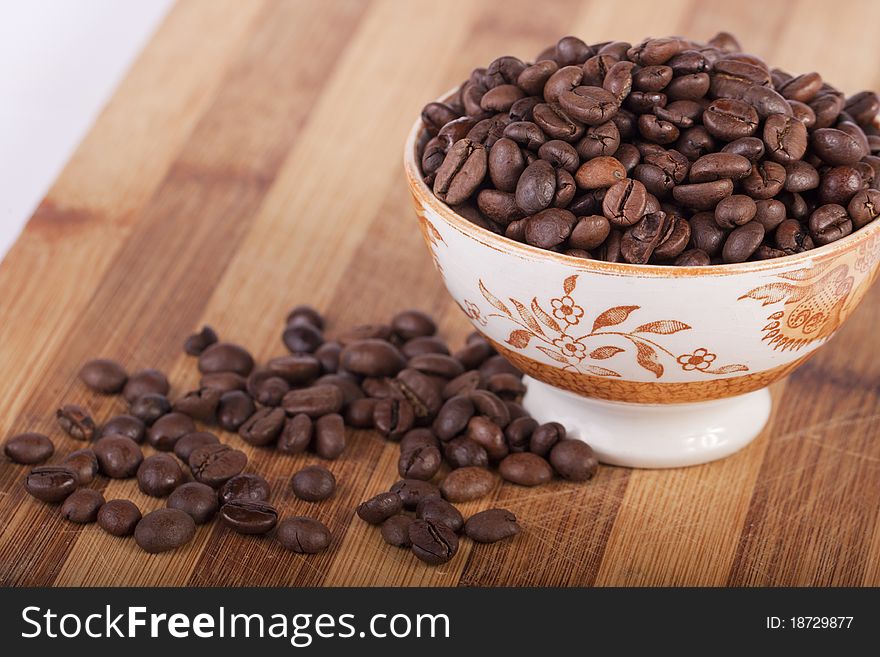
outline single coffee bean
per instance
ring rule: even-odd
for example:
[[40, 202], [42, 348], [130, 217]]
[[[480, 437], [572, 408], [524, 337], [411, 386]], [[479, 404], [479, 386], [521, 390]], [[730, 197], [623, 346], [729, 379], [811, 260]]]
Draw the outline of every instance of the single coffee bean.
[[293, 354], [310, 354], [316, 351], [323, 342], [323, 335], [320, 329], [315, 326], [310, 322], [294, 322], [287, 326], [282, 334], [282, 341], [287, 349]]
[[578, 121], [568, 114], [561, 106], [551, 103], [539, 103], [533, 109], [533, 120], [550, 139], [557, 139], [569, 142], [575, 142], [583, 136], [585, 129], [584, 124]]
[[729, 178], [735, 180], [742, 179], [751, 172], [752, 162], [744, 156], [733, 153], [718, 152], [704, 155], [698, 159], [691, 165], [689, 173], [689, 180], [694, 183], [715, 181], [721, 178]]
[[217, 423], [221, 428], [231, 432], [236, 432], [254, 412], [256, 408], [254, 401], [247, 393], [240, 390], [231, 390], [222, 394], [217, 405]]
[[487, 154], [486, 149], [483, 145], [465, 137], [454, 143], [447, 154], [436, 175], [433, 191], [441, 200], [451, 205], [457, 205], [469, 198], [485, 178], [487, 170]]
[[[447, 400], [460, 395], [466, 396], [478, 388], [481, 382], [479, 372], [474, 370], [470, 370], [452, 380], [445, 384], [442, 393], [442, 397]], [[479, 344], [467, 346], [467, 352], [462, 352], [466, 359], [469, 357], [473, 349], [485, 350], [489, 345]], [[461, 358], [457, 358], [460, 362], [464, 362]]]
[[448, 441], [443, 446], [444, 457], [452, 468], [457, 468], [473, 466], [487, 466], [489, 461], [488, 454], [483, 446], [466, 437], [459, 437]]
[[487, 167], [489, 176], [493, 184], [499, 191], [511, 193], [516, 190], [517, 182], [527, 165], [525, 158], [519, 144], [509, 138], [501, 138], [495, 142], [491, 148], [487, 160]]
[[480, 543], [494, 543], [516, 535], [520, 532], [521, 528], [517, 522], [514, 514], [507, 510], [495, 508], [482, 511], [470, 517], [464, 525], [464, 532], [470, 539]]
[[415, 418], [421, 421], [431, 421], [439, 411], [443, 403], [440, 391], [440, 384], [435, 377], [412, 368], [406, 368], [397, 375], [395, 382], [403, 396], [410, 404], [413, 410]]
[[837, 204], [846, 206], [855, 194], [866, 186], [858, 169], [852, 166], [838, 166], [826, 170], [820, 180], [818, 200], [820, 204]]
[[849, 165], [856, 163], [863, 157], [868, 154], [863, 144], [851, 134], [835, 128], [821, 128], [811, 132], [810, 144], [813, 152], [817, 155], [826, 163], [832, 166]]
[[[622, 111], [611, 121], [594, 126], [589, 126], [584, 133], [583, 137], [577, 142], [576, 153], [581, 161], [585, 161], [604, 156], [613, 156], [621, 162], [627, 168], [624, 162], [626, 150], [621, 143], [621, 132], [615, 122], [621, 119], [624, 115]], [[578, 166], [575, 162], [575, 171]]]
[[306, 467], [294, 474], [291, 480], [291, 487], [294, 493], [298, 498], [306, 501], [315, 502], [326, 500], [334, 494], [336, 487], [336, 480], [333, 474], [324, 467], [315, 465]]
[[423, 312], [418, 310], [406, 310], [397, 314], [392, 318], [391, 325], [393, 332], [402, 340], [407, 340], [417, 337], [435, 335], [437, 328], [435, 322], [430, 316]]
[[357, 428], [373, 428], [373, 416], [374, 410], [377, 400], [370, 398], [357, 399], [346, 405], [343, 415], [345, 424]]
[[314, 554], [321, 552], [327, 548], [331, 541], [330, 532], [324, 524], [317, 520], [305, 517], [293, 517], [282, 520], [277, 527], [276, 537], [281, 545], [286, 549], [297, 553]]
[[421, 427], [410, 430], [400, 441], [399, 449], [401, 454], [425, 447], [441, 447], [441, 444], [431, 428]]
[[880, 191], [873, 189], [858, 191], [848, 204], [848, 211], [855, 229], [861, 228], [876, 219], [880, 214]]
[[441, 523], [424, 520], [416, 520], [409, 526], [409, 535], [413, 554], [429, 565], [437, 565], [448, 562], [456, 553], [458, 548], [458, 538], [454, 531]]
[[766, 119], [763, 132], [763, 139], [766, 146], [766, 152], [768, 157], [773, 160], [785, 164], [800, 160], [805, 154], [808, 143], [807, 128], [802, 122], [792, 116], [788, 116], [781, 114], [773, 114]]
[[728, 230], [747, 223], [751, 221], [755, 216], [757, 212], [757, 206], [755, 201], [751, 197], [744, 195], [737, 194], [721, 199], [715, 208], [714, 213], [715, 221], [721, 227]]
[[104, 496], [98, 491], [92, 489], [80, 488], [69, 495], [64, 501], [61, 508], [61, 513], [62, 517], [71, 522], [79, 524], [85, 524], [95, 522], [100, 508], [105, 503]]
[[520, 376], [507, 372], [499, 372], [488, 377], [486, 385], [488, 390], [503, 400], [513, 400], [521, 397], [526, 391], [525, 385], [523, 384]]
[[583, 163], [577, 170], [575, 179], [579, 188], [584, 189], [609, 188], [626, 178], [626, 170], [617, 158], [607, 156], [600, 156]]
[[534, 214], [549, 207], [553, 201], [556, 190], [556, 172], [549, 162], [539, 159], [529, 164], [520, 176], [516, 187], [515, 198], [517, 206], [525, 213]]
[[269, 483], [260, 475], [253, 473], [246, 473], [234, 476], [225, 483], [223, 485], [219, 493], [219, 499], [221, 504], [225, 504], [233, 500], [264, 501], [268, 500], [270, 496], [271, 490]]
[[524, 416], [512, 420], [505, 430], [505, 438], [511, 452], [522, 452], [528, 450], [531, 437], [538, 425], [538, 424], [532, 417]]
[[815, 167], [808, 163], [801, 160], [798, 160], [785, 164], [786, 176], [784, 187], [785, 191], [800, 193], [815, 189], [819, 186], [820, 180], [820, 176]]
[[321, 384], [305, 388], [291, 390], [283, 399], [282, 406], [289, 416], [304, 413], [314, 418], [333, 413], [338, 413], [343, 407], [343, 394], [337, 386], [329, 384]]
[[131, 405], [128, 412], [133, 416], [138, 418], [147, 426], [151, 426], [157, 420], [163, 416], [171, 412], [171, 405], [168, 399], [163, 395], [155, 393], [147, 393], [135, 400]]
[[177, 460], [169, 454], [160, 453], [149, 456], [142, 461], [137, 470], [138, 487], [144, 493], [153, 497], [166, 497], [185, 481], [185, 476]]
[[604, 198], [602, 208], [604, 216], [616, 227], [628, 227], [638, 222], [644, 213], [647, 202], [647, 191], [641, 182], [629, 179], [616, 183], [609, 188]]
[[428, 336], [414, 338], [405, 342], [401, 347], [401, 351], [406, 359], [411, 359], [417, 356], [427, 354], [434, 354], [449, 355], [450, 353], [448, 346], [442, 339], [436, 336]]
[[170, 390], [170, 385], [165, 375], [160, 371], [153, 369], [146, 369], [137, 372], [131, 375], [124, 386], [122, 393], [124, 398], [130, 403], [132, 403], [144, 395], [150, 393], [161, 395], [167, 395]]
[[[340, 343], [334, 341], [322, 344], [314, 353], [314, 359], [317, 360], [319, 369], [327, 373], [334, 373], [338, 371], [342, 347]], [[296, 358], [294, 355], [290, 358]], [[271, 360], [269, 365], [271, 368]]]
[[388, 342], [376, 339], [367, 339], [353, 342], [346, 346], [341, 355], [341, 365], [346, 371], [361, 375], [370, 377], [393, 376], [406, 366], [406, 360], [397, 348]]
[[396, 547], [407, 548], [411, 546], [409, 535], [409, 527], [415, 519], [402, 514], [397, 514], [385, 520], [381, 525], [381, 534], [384, 541], [388, 544]]
[[765, 153], [764, 141], [756, 137], [743, 137], [728, 143], [721, 149], [720, 153], [740, 155], [753, 163], [763, 158]]
[[239, 427], [239, 434], [245, 442], [257, 446], [265, 446], [275, 442], [281, 433], [286, 420], [286, 412], [280, 408], [265, 407], [256, 412]]
[[276, 447], [279, 451], [290, 454], [300, 453], [306, 450], [309, 446], [312, 440], [314, 424], [312, 420], [308, 415], [301, 413], [287, 419], [278, 440]]
[[510, 423], [510, 413], [505, 403], [495, 394], [487, 390], [477, 390], [469, 394], [469, 398], [474, 406], [476, 413], [486, 416], [502, 429]]
[[549, 463], [538, 455], [527, 452], [509, 454], [499, 465], [499, 472], [505, 480], [524, 486], [535, 486], [549, 482], [552, 478], [553, 472]]
[[743, 191], [754, 199], [771, 199], [782, 191], [786, 178], [786, 170], [780, 163], [766, 161], [760, 161], [754, 165], [750, 174], [741, 181]]
[[251, 535], [264, 534], [272, 530], [278, 522], [278, 511], [268, 503], [260, 501], [238, 500], [233, 500], [224, 504], [219, 511], [220, 520], [225, 524], [238, 533]]
[[392, 440], [398, 440], [413, 427], [415, 420], [415, 412], [412, 405], [407, 401], [394, 398], [387, 398], [376, 401], [373, 412], [373, 423], [377, 431], [385, 437]]
[[797, 219], [787, 219], [780, 223], [776, 230], [774, 238], [775, 244], [777, 248], [789, 255], [802, 252], [814, 248], [813, 240], [807, 231]]
[[302, 304], [296, 306], [289, 311], [285, 321], [288, 326], [297, 324], [308, 324], [314, 327], [320, 331], [324, 330], [325, 324], [324, 319], [320, 312], [315, 307], [308, 305]]
[[563, 243], [570, 235], [576, 221], [575, 216], [569, 211], [556, 208], [550, 208], [536, 213], [526, 220], [525, 231], [525, 239], [528, 244], [548, 249]]
[[497, 461], [502, 459], [507, 455], [509, 450], [504, 437], [504, 433], [500, 427], [484, 416], [475, 416], [470, 419], [467, 426], [466, 437], [481, 446], [486, 452], [490, 460]]
[[195, 535], [196, 526], [192, 516], [178, 509], [172, 509], [164, 508], [150, 512], [137, 523], [134, 532], [135, 541], [140, 548], [149, 553], [158, 553], [175, 549], [189, 542]]
[[707, 253], [698, 249], [691, 249], [682, 253], [673, 263], [677, 266], [707, 266], [711, 264], [711, 260]]
[[504, 137], [512, 140], [522, 147], [531, 150], [537, 150], [540, 146], [546, 142], [546, 137], [540, 128], [534, 123], [530, 121], [516, 121], [508, 124], [504, 129], [503, 133]]
[[79, 379], [93, 391], [105, 394], [116, 394], [122, 390], [128, 379], [127, 371], [117, 362], [107, 359], [95, 359], [85, 363], [79, 372]]
[[719, 98], [711, 103], [703, 113], [703, 123], [712, 136], [729, 142], [742, 137], [749, 137], [755, 134], [759, 125], [759, 117], [757, 111], [750, 105], [742, 101], [731, 98]]
[[143, 421], [131, 415], [124, 414], [115, 416], [102, 425], [97, 435], [98, 438], [110, 435], [122, 435], [127, 437], [137, 443], [142, 443], [146, 434], [146, 427]]
[[199, 482], [187, 482], [175, 488], [168, 498], [167, 503], [168, 508], [182, 511], [188, 514], [197, 525], [205, 524], [213, 518], [219, 507], [217, 494], [211, 487]]
[[56, 411], [56, 416], [58, 423], [62, 430], [74, 439], [87, 441], [93, 438], [96, 431], [96, 427], [94, 421], [88, 413], [82, 407], [73, 404], [69, 404], [62, 407]]
[[157, 450], [166, 451], [172, 451], [176, 443], [182, 436], [195, 432], [196, 428], [192, 418], [182, 413], [172, 412], [157, 419], [147, 431], [147, 442]]
[[142, 517], [140, 510], [133, 502], [123, 499], [115, 499], [108, 501], [99, 508], [96, 519], [98, 526], [106, 532], [117, 537], [129, 536], [133, 534], [137, 525]]
[[679, 185], [672, 190], [673, 198], [682, 205], [699, 210], [711, 210], [723, 199], [731, 195], [734, 187], [733, 181], [728, 178], [723, 178], [718, 180], [709, 182]]
[[721, 250], [726, 234], [724, 230], [720, 228], [715, 220], [713, 213], [705, 212], [696, 214], [690, 219], [691, 231], [691, 244], [694, 248], [704, 252], [711, 256], [719, 254]]
[[346, 443], [345, 429], [343, 418], [338, 414], [334, 413], [320, 417], [315, 423], [315, 431], [314, 446], [316, 454], [322, 458], [333, 460], [339, 457], [345, 449]]
[[448, 474], [440, 484], [440, 490], [444, 498], [451, 502], [467, 502], [482, 498], [490, 493], [494, 488], [497, 482], [496, 476], [489, 470], [483, 467], [462, 467], [454, 470]]
[[430, 480], [438, 472], [442, 462], [442, 456], [437, 446], [423, 446], [401, 451], [398, 463], [398, 472], [401, 477], [408, 479]]
[[834, 204], [827, 204], [819, 207], [810, 215], [809, 222], [810, 235], [816, 245], [822, 245], [830, 243], [849, 235], [853, 229], [853, 225], [845, 207]]
[[215, 488], [220, 486], [233, 477], [241, 473], [247, 463], [247, 457], [245, 453], [222, 444], [197, 447], [190, 455], [188, 463], [195, 480]]
[[722, 253], [722, 258], [725, 263], [738, 263], [748, 260], [761, 244], [765, 235], [765, 230], [761, 222], [751, 221], [736, 228], [730, 233], [725, 242]]
[[66, 466], [38, 466], [30, 471], [25, 480], [25, 488], [27, 492], [38, 500], [49, 503], [57, 503], [62, 501], [77, 489], [78, 482], [76, 473], [70, 468]]
[[42, 462], [51, 457], [54, 452], [54, 444], [47, 436], [37, 433], [24, 433], [13, 436], [4, 444], [4, 454], [15, 463], [24, 464], [34, 464]]
[[183, 414], [195, 420], [207, 423], [214, 423], [216, 412], [222, 392], [216, 389], [208, 387], [202, 387], [202, 388], [188, 392], [181, 398], [175, 401], [172, 405], [173, 414]]
[[396, 514], [400, 513], [403, 507], [403, 502], [401, 497], [395, 492], [385, 492], [377, 495], [362, 503], [358, 506], [356, 511], [358, 516], [364, 521], [375, 525], [383, 523], [385, 520]]
[[397, 494], [400, 498], [404, 508], [410, 510], [415, 510], [418, 503], [423, 498], [440, 496], [440, 492], [437, 486], [426, 481], [411, 479], [402, 479], [392, 485], [390, 492]]
[[188, 463], [189, 457], [195, 449], [201, 446], [219, 444], [219, 439], [212, 433], [195, 431], [181, 437], [174, 445], [173, 451], [175, 455], [185, 463]]
[[797, 76], [785, 83], [778, 91], [785, 97], [803, 102], [807, 102], [817, 95], [822, 86], [822, 77], [817, 73], [814, 72]]
[[187, 337], [184, 343], [183, 348], [185, 353], [192, 356], [199, 356], [210, 346], [218, 342], [219, 339], [216, 331], [211, 327], [205, 324], [200, 331]]
[[233, 343], [219, 342], [206, 348], [199, 357], [198, 363], [199, 371], [204, 374], [223, 372], [231, 372], [247, 377], [254, 367], [254, 361], [249, 352], [242, 347]]
[[246, 389], [246, 379], [240, 375], [233, 372], [217, 372], [202, 376], [200, 380], [200, 387], [216, 390], [222, 394], [235, 390], [242, 391]]
[[614, 94], [601, 87], [591, 86], [579, 86], [572, 89], [563, 91], [559, 96], [559, 103], [569, 116], [588, 125], [598, 125], [611, 119], [617, 112], [620, 106]]
[[433, 353], [427, 353], [410, 358], [408, 364], [408, 368], [414, 369], [426, 375], [437, 376], [447, 379], [453, 379], [464, 373], [464, 368], [458, 360], [448, 355]]
[[546, 457], [554, 445], [559, 441], [565, 439], [566, 433], [564, 426], [556, 422], [550, 422], [539, 426], [532, 432], [529, 443], [529, 451], [542, 457]]
[[67, 455], [60, 464], [69, 468], [76, 474], [77, 482], [80, 486], [89, 484], [99, 472], [99, 466], [97, 458], [92, 449], [87, 448], [74, 451]]
[[250, 376], [248, 380], [247, 391], [253, 397], [255, 401], [264, 406], [275, 407], [279, 406], [285, 394], [290, 391], [291, 387], [289, 383], [284, 379], [267, 370], [255, 370]]
[[741, 100], [753, 106], [761, 119], [767, 119], [774, 115], [793, 116], [793, 111], [791, 107], [783, 96], [771, 88], [762, 86], [751, 86], [746, 90], [741, 99]]
[[93, 449], [97, 458], [101, 472], [111, 478], [117, 478], [121, 479], [134, 477], [143, 459], [143, 455], [137, 443], [122, 435], [108, 435], [95, 442]]
[[650, 259], [654, 251], [668, 233], [670, 225], [670, 219], [667, 214], [661, 211], [647, 214], [637, 223], [626, 230], [620, 244], [620, 251], [625, 261], [635, 264], [646, 264]]
[[606, 217], [599, 215], [589, 215], [591, 216], [580, 217], [577, 224], [574, 227], [569, 238], [569, 243], [575, 248], [587, 250], [591, 250], [601, 245], [609, 235], [611, 228], [610, 223]]
[[416, 508], [416, 515], [417, 519], [444, 525], [456, 533], [460, 531], [464, 523], [464, 520], [461, 514], [453, 505], [439, 497], [421, 499]]

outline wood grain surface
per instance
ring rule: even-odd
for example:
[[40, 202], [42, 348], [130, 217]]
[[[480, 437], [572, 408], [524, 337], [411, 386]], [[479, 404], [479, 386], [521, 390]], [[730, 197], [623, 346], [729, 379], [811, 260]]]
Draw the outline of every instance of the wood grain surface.
[[[458, 344], [471, 329], [442, 287], [420, 238], [401, 168], [403, 139], [422, 105], [501, 53], [529, 57], [568, 32], [593, 41], [679, 34], [706, 39], [722, 28], [738, 34], [747, 49], [797, 73], [815, 70], [847, 92], [880, 87], [880, 40], [865, 38], [863, 26], [880, 24], [880, 2], [579, 1], [361, 0], [185, 0], [176, 6], [128, 74], [0, 267], [0, 439], [26, 429], [51, 434], [61, 456], [81, 446], [54, 427], [53, 412], [61, 402], [85, 404], [100, 419], [124, 409], [120, 399], [92, 396], [74, 377], [81, 363], [94, 356], [116, 357], [131, 370], [152, 365], [167, 370], [178, 395], [198, 382], [194, 361], [181, 352], [182, 338], [206, 321], [262, 359], [285, 353], [279, 338], [286, 311], [297, 302], [318, 305], [334, 327], [383, 320], [402, 307], [418, 307], [439, 315], [442, 335]], [[606, 467], [587, 485], [557, 483], [534, 490], [501, 485], [491, 499], [463, 505], [465, 514], [496, 504], [513, 510], [525, 528], [522, 535], [506, 543], [482, 547], [465, 540], [452, 562], [434, 569], [383, 543], [377, 531], [352, 514], [356, 503], [389, 486], [396, 478], [397, 447], [367, 432], [353, 432], [344, 458], [330, 465], [341, 485], [334, 500], [317, 505], [297, 501], [286, 487], [291, 473], [317, 458], [284, 456], [244, 445], [236, 436], [226, 435], [274, 485], [273, 500], [285, 515], [312, 514], [332, 528], [333, 544], [325, 554], [306, 557], [285, 552], [273, 540], [239, 536], [215, 524], [199, 528], [194, 542], [174, 553], [148, 556], [127, 540], [60, 520], [58, 508], [37, 503], [23, 492], [24, 467], [0, 462], [0, 585], [530, 585], [880, 585], [880, 360], [877, 355], [880, 295], [878, 286], [826, 348], [773, 391], [776, 406], [769, 426], [749, 448], [721, 462], [681, 470], [639, 471]], [[106, 498], [129, 497], [145, 510], [161, 507], [131, 481], [101, 481]]]

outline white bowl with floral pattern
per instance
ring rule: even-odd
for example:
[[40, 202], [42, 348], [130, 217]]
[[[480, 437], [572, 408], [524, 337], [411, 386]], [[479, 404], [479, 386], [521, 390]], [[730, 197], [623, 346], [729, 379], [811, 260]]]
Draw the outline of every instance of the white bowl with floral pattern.
[[838, 330], [876, 278], [880, 261], [880, 219], [841, 240], [804, 253], [772, 260], [720, 266], [684, 267], [621, 264], [575, 258], [518, 243], [477, 226], [437, 199], [420, 176], [418, 153], [426, 138], [419, 120], [409, 134], [404, 157], [406, 173], [425, 242], [450, 294], [475, 326], [505, 356], [527, 374], [529, 387], [523, 404], [538, 421], [561, 421], [573, 436], [589, 441], [604, 462], [637, 467], [675, 467], [706, 462], [728, 455], [751, 441], [766, 423], [771, 407], [768, 385], [790, 373]]

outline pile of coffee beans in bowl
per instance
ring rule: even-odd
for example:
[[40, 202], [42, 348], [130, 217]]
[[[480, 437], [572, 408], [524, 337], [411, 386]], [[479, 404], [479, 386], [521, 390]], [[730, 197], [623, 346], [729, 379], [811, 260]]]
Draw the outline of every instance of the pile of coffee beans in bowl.
[[880, 133], [876, 122], [880, 101], [876, 92], [864, 91], [848, 97], [814, 72], [794, 74], [772, 67], [754, 55], [744, 53], [734, 36], [721, 32], [704, 44], [679, 37], [649, 38], [637, 44], [618, 41], [590, 44], [569, 35], [528, 62], [506, 55], [477, 70], [448, 99], [426, 105], [421, 114], [428, 138], [421, 151], [422, 174], [436, 196], [463, 216], [482, 227], [516, 241], [571, 256], [614, 262], [692, 266], [762, 260], [800, 253], [838, 240], [874, 221], [880, 213]]

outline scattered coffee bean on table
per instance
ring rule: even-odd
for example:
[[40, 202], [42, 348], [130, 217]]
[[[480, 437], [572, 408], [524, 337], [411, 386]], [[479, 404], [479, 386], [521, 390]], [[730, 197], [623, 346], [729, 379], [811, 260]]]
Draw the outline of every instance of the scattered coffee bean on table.
[[103, 495], [98, 491], [86, 488], [80, 488], [67, 497], [62, 504], [61, 513], [64, 518], [69, 521], [80, 524], [84, 524], [94, 522], [97, 518], [99, 510], [105, 502]]
[[331, 539], [330, 532], [324, 524], [317, 520], [306, 517], [293, 517], [282, 520], [277, 527], [276, 536], [280, 544], [285, 548], [294, 552], [306, 554], [315, 554], [323, 551], [329, 546]]
[[[880, 98], [869, 90], [847, 97], [817, 73], [795, 76], [744, 53], [733, 36], [722, 32], [705, 44], [677, 37], [649, 38], [635, 45], [617, 40], [590, 45], [570, 35], [540, 53], [533, 63], [506, 55], [473, 72], [448, 99], [427, 104], [421, 113], [425, 136], [420, 150], [422, 175], [437, 197], [478, 226], [513, 240], [574, 257], [627, 263], [690, 266], [737, 263], [795, 254], [842, 239], [878, 217], [876, 196], [868, 208], [862, 201], [880, 188], [877, 164]], [[405, 317], [403, 327], [430, 328]]]
[[167, 497], [185, 481], [185, 475], [177, 459], [169, 454], [158, 453], [147, 457], [139, 465], [136, 475], [139, 489], [144, 493], [153, 497]]
[[80, 369], [79, 377], [83, 383], [95, 392], [106, 394], [115, 394], [121, 391], [128, 380], [128, 375], [122, 365], [115, 361], [107, 359], [95, 359], [88, 362]]
[[129, 536], [133, 534], [137, 525], [142, 517], [140, 510], [133, 502], [123, 499], [114, 499], [107, 502], [100, 507], [97, 514], [97, 524], [106, 532], [115, 536]]
[[259, 501], [265, 501], [269, 499], [271, 490], [269, 484], [266, 479], [259, 475], [254, 473], [245, 473], [233, 477], [224, 483], [219, 493], [220, 503], [224, 504], [234, 500]]
[[235, 499], [223, 505], [220, 509], [220, 516], [223, 522], [238, 533], [247, 534], [265, 534], [274, 528], [278, 519], [278, 514], [275, 508], [266, 502]]
[[23, 433], [12, 437], [4, 444], [4, 454], [11, 460], [20, 464], [36, 464], [45, 461], [51, 457], [55, 449], [51, 440], [46, 435], [35, 433]]
[[78, 484], [77, 475], [71, 468], [64, 466], [39, 466], [30, 471], [25, 480], [25, 487], [28, 493], [39, 500], [50, 503], [57, 503], [62, 501], [76, 490]]
[[84, 448], [70, 453], [62, 460], [61, 465], [66, 466], [75, 472], [79, 486], [86, 485], [92, 481], [98, 473], [100, 468], [96, 454], [91, 448]]
[[493, 543], [518, 534], [521, 530], [513, 513], [502, 509], [488, 509], [471, 516], [464, 525], [464, 533], [473, 540], [480, 543]]
[[294, 493], [298, 498], [306, 501], [315, 502], [326, 500], [332, 496], [336, 488], [336, 480], [333, 474], [322, 466], [313, 465], [306, 467], [294, 474], [291, 480], [291, 487]]
[[195, 535], [196, 525], [192, 517], [182, 510], [165, 508], [153, 511], [144, 516], [137, 524], [134, 531], [134, 538], [139, 547], [149, 553], [158, 553], [175, 549], [189, 542]]
[[219, 508], [218, 496], [215, 490], [208, 485], [197, 482], [187, 482], [174, 489], [167, 499], [167, 508], [176, 509], [187, 512], [198, 526], [211, 520]]

